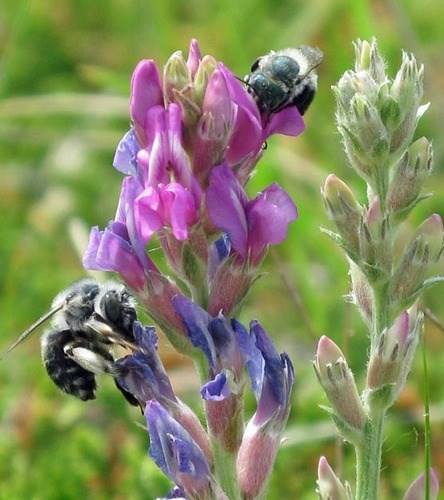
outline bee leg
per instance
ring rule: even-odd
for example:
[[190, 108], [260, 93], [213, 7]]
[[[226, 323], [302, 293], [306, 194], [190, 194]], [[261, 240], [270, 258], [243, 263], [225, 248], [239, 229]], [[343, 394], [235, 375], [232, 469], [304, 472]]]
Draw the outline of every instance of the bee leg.
[[97, 353], [79, 343], [74, 342], [64, 346], [65, 355], [70, 359], [86, 370], [95, 374], [108, 373], [115, 377], [114, 360], [110, 354], [105, 352]]
[[68, 329], [57, 329], [46, 332], [42, 338], [42, 358], [47, 372], [49, 376], [59, 389], [66, 393], [85, 401], [95, 398], [96, 382], [94, 373], [81, 366], [65, 354], [65, 348], [78, 343], [74, 333]]
[[123, 375], [122, 371], [115, 363], [110, 353], [104, 350], [100, 353], [95, 352], [79, 344], [73, 343], [68, 345], [64, 349], [67, 357], [86, 370], [95, 374], [107, 373], [114, 377], [116, 386], [129, 403], [134, 406], [139, 406], [138, 400], [130, 393], [123, 388], [117, 381], [116, 377]]

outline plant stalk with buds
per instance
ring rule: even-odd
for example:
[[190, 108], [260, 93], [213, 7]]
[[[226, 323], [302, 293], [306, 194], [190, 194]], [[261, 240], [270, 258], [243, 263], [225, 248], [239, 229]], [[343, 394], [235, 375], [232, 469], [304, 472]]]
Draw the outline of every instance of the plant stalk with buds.
[[[393, 81], [387, 76], [385, 64], [374, 41], [358, 41], [355, 45], [355, 68], [345, 73], [333, 89], [337, 102], [337, 123], [350, 164], [367, 185], [367, 201], [361, 204], [347, 184], [331, 173], [327, 178], [322, 193], [328, 215], [335, 225], [336, 232], [324, 230], [345, 252], [349, 263], [352, 289], [350, 295], [368, 328], [370, 347], [366, 385], [360, 396], [344, 355], [332, 341], [324, 337], [319, 342], [315, 364], [316, 373], [332, 407], [331, 414], [341, 436], [353, 444], [356, 452], [356, 500], [378, 499], [384, 419], [388, 409], [400, 394], [410, 369], [424, 319], [417, 306], [420, 293], [443, 278], [430, 276], [443, 248], [443, 224], [441, 218], [435, 214], [426, 219], [417, 229], [410, 242], [399, 253], [395, 251], [399, 226], [425, 197], [421, 190], [432, 169], [432, 147], [425, 137], [412, 142], [416, 125], [428, 106], [421, 104], [423, 92], [423, 67], [418, 65], [414, 57], [403, 52], [401, 67]], [[329, 476], [325, 463], [320, 469], [323, 476]], [[329, 489], [341, 487], [331, 478]], [[327, 488], [320, 488], [320, 497], [326, 499], [330, 497], [322, 493]], [[337, 497], [344, 498], [344, 491]]]

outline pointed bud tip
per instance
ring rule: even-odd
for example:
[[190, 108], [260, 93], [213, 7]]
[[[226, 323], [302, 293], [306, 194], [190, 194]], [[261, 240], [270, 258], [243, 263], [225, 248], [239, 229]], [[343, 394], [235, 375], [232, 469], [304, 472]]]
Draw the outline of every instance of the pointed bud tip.
[[341, 209], [341, 200], [347, 204], [351, 208], [355, 208], [357, 209], [359, 205], [353, 193], [347, 184], [334, 174], [329, 174], [325, 180], [323, 193], [330, 203], [334, 209], [339, 210]]
[[323, 335], [320, 339], [318, 344], [317, 351], [316, 355], [318, 359], [322, 364], [330, 362], [336, 362], [339, 358], [344, 357], [342, 352], [339, 348], [330, 338], [325, 335]]
[[[416, 500], [420, 499], [425, 498], [424, 494], [425, 486], [425, 474], [423, 471], [411, 484], [405, 494], [402, 500]], [[430, 477], [430, 489], [428, 498], [431, 500], [436, 500], [438, 496], [439, 490], [439, 483], [437, 475], [434, 469], [430, 467], [429, 471]]]
[[331, 467], [330, 466], [328, 461], [325, 456], [321, 456], [319, 460], [318, 467], [318, 477], [333, 472]]

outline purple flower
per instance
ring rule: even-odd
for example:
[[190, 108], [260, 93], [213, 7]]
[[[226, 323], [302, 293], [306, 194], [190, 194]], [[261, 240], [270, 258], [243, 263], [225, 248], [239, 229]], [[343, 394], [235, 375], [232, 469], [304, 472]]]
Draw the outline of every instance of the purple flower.
[[184, 491], [180, 488], [176, 486], [167, 494], [167, 496], [161, 499], [156, 499], [159, 500], [164, 500], [177, 499], [186, 500], [186, 495]]
[[256, 156], [259, 152], [264, 141], [273, 134], [280, 134], [296, 136], [302, 133], [305, 129], [305, 125], [301, 115], [295, 106], [290, 107], [272, 115], [268, 121], [262, 119], [257, 106], [254, 100], [245, 87], [221, 62], [218, 67], [225, 80], [231, 98], [236, 107], [236, 118], [233, 132], [228, 147], [226, 158], [230, 166], [238, 164], [242, 160], [250, 156]]
[[178, 403], [170, 383], [168, 376], [158, 355], [157, 350], [157, 337], [154, 327], [143, 327], [139, 322], [135, 322], [133, 329], [134, 337], [142, 352], [137, 352], [131, 355], [126, 356], [116, 361], [116, 365], [123, 375], [117, 378], [118, 384], [135, 397], [143, 407], [150, 400], [155, 399], [160, 402], [168, 400], [174, 403]]
[[141, 351], [127, 356], [115, 362], [122, 375], [117, 378], [118, 385], [134, 396], [143, 408], [150, 400], [155, 400], [165, 408], [174, 418], [193, 438], [200, 447], [209, 463], [212, 463], [212, 455], [208, 436], [197, 417], [174, 393], [170, 381], [157, 351], [157, 337], [154, 327], [143, 327], [139, 322], [135, 322], [133, 329], [134, 338]]
[[191, 193], [183, 185], [176, 183], [171, 183], [166, 185], [159, 184], [157, 187], [150, 186], [146, 189], [136, 198], [134, 206], [136, 219], [141, 237], [145, 242], [149, 242], [153, 234], [165, 227], [170, 227], [176, 239], [182, 241], [188, 238], [189, 231], [189, 227], [197, 223], [199, 219], [199, 205], [196, 206], [195, 200]]
[[240, 488], [244, 498], [256, 498], [265, 488], [275, 460], [276, 455], [280, 445], [282, 432], [286, 424], [290, 410], [290, 399], [294, 378], [294, 372], [292, 364], [286, 353], [278, 354], [271, 340], [258, 322], [254, 321], [250, 325], [250, 334], [255, 340], [255, 345], [261, 354], [262, 362], [255, 362], [248, 365], [254, 393], [258, 403], [256, 412], [247, 425], [237, 458], [237, 469]]
[[210, 381], [202, 387], [201, 394], [204, 399], [219, 401], [229, 396], [233, 390], [237, 393], [241, 392], [243, 384], [243, 368], [244, 364], [242, 354], [240, 350], [240, 342], [237, 333], [227, 319], [221, 315], [214, 318], [195, 303], [183, 296], [175, 296], [173, 300], [173, 306], [186, 328], [191, 342], [193, 346], [202, 350], [208, 361], [210, 369]]
[[232, 249], [238, 254], [238, 263], [243, 263], [248, 260], [251, 265], [255, 266], [259, 265], [267, 250], [269, 244], [278, 244], [286, 238], [288, 223], [297, 219], [298, 215], [296, 207], [287, 193], [275, 183], [267, 188], [250, 202], [244, 190], [229, 167], [225, 164], [213, 168], [210, 177], [210, 184], [206, 193], [206, 205], [211, 220], [218, 229], [228, 234]]
[[151, 108], [157, 105], [163, 106], [164, 101], [163, 96], [161, 80], [156, 63], [152, 60], [141, 60], [133, 73], [131, 81], [131, 91], [130, 106], [131, 116], [134, 123], [134, 130], [140, 144], [143, 148], [147, 143], [151, 134], [150, 123], [148, 113]]
[[210, 76], [203, 100], [202, 107], [202, 114], [196, 126], [196, 135], [193, 147], [193, 173], [204, 187], [207, 183], [209, 174], [213, 166], [221, 163], [226, 153], [227, 145], [232, 133], [236, 112], [236, 107], [232, 101], [228, 89], [225, 78], [219, 70], [215, 70]]
[[115, 220], [110, 222], [108, 226], [104, 231], [100, 231], [97, 226], [92, 228], [88, 244], [83, 257], [83, 264], [88, 269], [113, 271], [119, 273], [124, 281], [134, 290], [139, 291], [145, 288], [145, 276], [148, 271], [158, 271], [148, 256], [145, 249], [145, 245], [140, 236], [135, 225], [133, 209], [133, 201], [141, 190], [141, 186], [134, 177], [126, 177], [123, 182], [120, 198]]
[[114, 156], [113, 165], [117, 170], [127, 175], [131, 175], [139, 179], [139, 169], [137, 161], [137, 154], [140, 150], [140, 146], [137, 140], [134, 130], [130, 129], [125, 135], [120, 142]]
[[180, 184], [190, 191], [198, 205], [202, 194], [201, 189], [191, 170], [189, 159], [182, 145], [182, 116], [180, 106], [175, 103], [170, 103], [166, 109], [159, 106], [152, 107], [148, 113], [148, 119], [152, 126], [153, 133], [152, 139], [146, 147], [138, 152], [137, 160], [142, 172], [145, 187], [152, 186], [156, 187], [160, 184], [167, 184], [174, 181]]
[[202, 59], [202, 56], [197, 39], [192, 39], [190, 43], [189, 50], [189, 55], [186, 63], [191, 75], [191, 78], [194, 80], [195, 75], [199, 67], [199, 65]]
[[177, 485], [191, 497], [206, 498], [211, 490], [213, 479], [210, 471], [210, 467], [201, 449], [188, 433], [156, 400], [147, 403], [145, 410], [145, 415], [150, 436], [150, 443], [149, 454], [161, 470]]
[[290, 409], [290, 400], [291, 392], [294, 381], [294, 369], [290, 359], [286, 353], [278, 354], [273, 343], [261, 325], [256, 321], [251, 321], [250, 326], [250, 334], [255, 340], [255, 345], [260, 352], [263, 362], [259, 363], [256, 359], [247, 364], [249, 371], [253, 390], [258, 404], [256, 412], [252, 420], [256, 426], [266, 426], [275, 431], [281, 431], [287, 420]]
[[222, 63], [218, 63], [218, 67], [221, 74], [225, 80], [225, 84], [236, 110], [236, 114], [234, 126], [225, 157], [230, 166], [235, 165], [249, 156], [255, 156], [260, 152], [262, 144], [265, 140], [259, 111], [256, 104], [246, 89], [228, 69]]

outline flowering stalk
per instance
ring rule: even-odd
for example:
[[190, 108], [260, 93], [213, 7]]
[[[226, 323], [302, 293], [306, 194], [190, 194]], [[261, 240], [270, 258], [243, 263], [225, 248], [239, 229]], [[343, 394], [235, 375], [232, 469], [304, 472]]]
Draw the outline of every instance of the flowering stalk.
[[336, 233], [325, 231], [344, 249], [349, 263], [352, 287], [351, 296], [369, 330], [370, 350], [365, 390], [359, 396], [344, 356], [334, 344], [323, 336], [319, 343], [315, 365], [318, 377], [332, 405], [332, 416], [342, 436], [355, 446], [357, 461], [356, 498], [360, 500], [377, 498], [381, 461], [384, 416], [402, 389], [412, 362], [423, 320], [417, 309], [417, 302], [421, 292], [442, 278], [429, 276], [443, 249], [443, 222], [436, 213], [424, 221], [398, 256], [395, 252], [397, 230], [417, 204], [425, 198], [420, 189], [431, 172], [432, 152], [430, 143], [424, 137], [412, 142], [417, 122], [428, 107], [421, 105], [423, 89], [423, 67], [418, 65], [414, 57], [403, 53], [402, 64], [394, 80], [389, 79], [375, 42], [358, 41], [355, 45], [356, 60], [354, 70], [347, 71], [333, 89], [337, 102], [337, 122], [348, 159], [356, 172], [367, 184], [367, 203], [360, 204], [350, 188], [334, 175], [328, 176], [322, 193], [328, 214], [336, 226]]
[[[192, 498], [257, 498], [264, 494], [290, 410], [290, 395], [294, 380], [293, 366], [286, 353], [278, 354], [271, 340], [257, 321], [251, 322], [249, 331], [231, 315], [238, 314], [270, 245], [280, 244], [286, 237], [288, 224], [298, 218], [297, 208], [287, 193], [276, 182], [251, 199], [244, 188], [263, 153], [263, 142], [274, 133], [296, 136], [304, 130], [304, 123], [295, 105], [263, 117], [255, 101], [246, 88], [225, 66], [210, 56], [202, 56], [197, 42], [192, 40], [187, 61], [179, 51], [173, 54], [161, 72], [153, 60], [140, 61], [132, 76], [130, 105], [132, 125], [119, 144], [113, 166], [125, 176], [115, 217], [104, 230], [93, 227], [84, 257], [85, 268], [117, 272], [179, 352], [193, 357], [202, 382], [201, 395], [204, 401], [207, 430], [203, 429], [194, 413], [175, 395], [157, 352], [157, 338], [153, 330], [134, 323], [134, 352], [115, 363], [116, 381], [120, 389], [141, 407], [146, 419], [151, 440], [150, 455], [177, 487], [170, 495]], [[244, 423], [243, 394], [249, 380], [257, 402], [257, 411], [248, 423]], [[160, 247], [168, 268], [168, 275], [146, 250], [151, 246]]]

